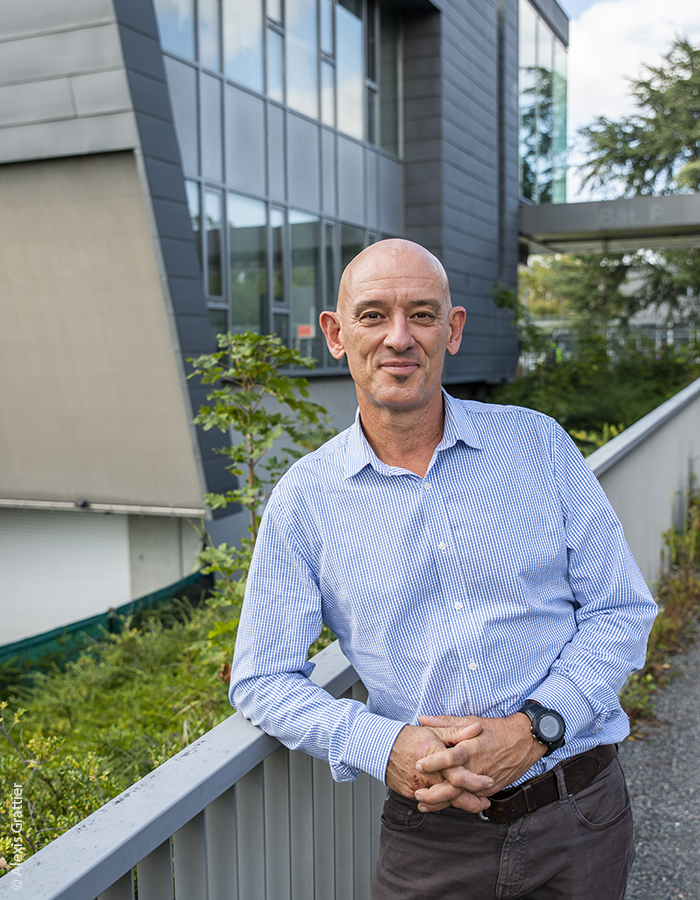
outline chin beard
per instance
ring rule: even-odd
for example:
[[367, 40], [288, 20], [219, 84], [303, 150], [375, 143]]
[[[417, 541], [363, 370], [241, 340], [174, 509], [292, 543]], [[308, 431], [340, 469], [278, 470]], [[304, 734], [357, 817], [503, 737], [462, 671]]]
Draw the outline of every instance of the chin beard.
[[408, 380], [409, 376], [407, 375], [398, 375], [394, 376], [397, 383], [401, 385], [405, 383]]

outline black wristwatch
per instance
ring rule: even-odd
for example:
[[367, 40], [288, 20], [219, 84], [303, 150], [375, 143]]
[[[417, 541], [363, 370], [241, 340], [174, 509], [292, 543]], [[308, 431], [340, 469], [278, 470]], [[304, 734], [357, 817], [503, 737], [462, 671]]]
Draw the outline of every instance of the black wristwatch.
[[528, 700], [519, 711], [527, 716], [530, 720], [533, 737], [547, 747], [545, 757], [564, 745], [565, 724], [562, 716], [554, 710], [546, 708], [534, 701]]

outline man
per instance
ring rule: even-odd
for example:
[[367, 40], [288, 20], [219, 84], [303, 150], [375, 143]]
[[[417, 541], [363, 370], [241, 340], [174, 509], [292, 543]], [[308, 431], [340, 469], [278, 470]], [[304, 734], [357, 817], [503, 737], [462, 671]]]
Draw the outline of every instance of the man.
[[[389, 785], [373, 898], [450, 900], [622, 898], [633, 853], [629, 801], [614, 747], [629, 731], [616, 696], [630, 671], [641, 666], [655, 606], [625, 543], [621, 527], [580, 453], [553, 420], [530, 410], [458, 401], [441, 391], [444, 354], [458, 351], [466, 313], [451, 304], [446, 274], [433, 254], [410, 242], [390, 239], [368, 247], [351, 262], [342, 278], [336, 312], [324, 312], [319, 319], [334, 359], [346, 356], [357, 391], [359, 415], [355, 425], [292, 467], [275, 489], [266, 508], [250, 573], [234, 659], [231, 701], [246, 716], [287, 745], [329, 760], [335, 780], [349, 780], [365, 770]], [[369, 690], [368, 705], [333, 698], [310, 682], [307, 652], [324, 620]]]

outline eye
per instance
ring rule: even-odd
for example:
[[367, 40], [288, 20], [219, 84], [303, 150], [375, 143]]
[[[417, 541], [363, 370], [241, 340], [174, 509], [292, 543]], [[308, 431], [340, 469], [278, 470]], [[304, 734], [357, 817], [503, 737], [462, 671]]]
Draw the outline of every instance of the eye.
[[381, 320], [381, 314], [375, 311], [367, 311], [360, 316], [360, 321], [366, 321], [373, 322]]
[[413, 318], [421, 322], [427, 322], [435, 320], [435, 315], [429, 311], [419, 311], [414, 314]]

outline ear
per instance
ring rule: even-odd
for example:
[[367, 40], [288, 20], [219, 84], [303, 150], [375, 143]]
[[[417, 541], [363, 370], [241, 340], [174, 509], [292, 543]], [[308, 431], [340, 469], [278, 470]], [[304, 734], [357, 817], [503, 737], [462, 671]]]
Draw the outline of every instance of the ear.
[[466, 310], [461, 307], [451, 307], [448, 321], [449, 335], [447, 346], [447, 350], [450, 355], [455, 355], [459, 349], [461, 343], [463, 330], [466, 319]]
[[329, 350], [334, 359], [341, 359], [345, 352], [341, 336], [341, 328], [339, 316], [337, 312], [325, 311], [320, 314], [319, 320], [320, 326], [325, 336]]

